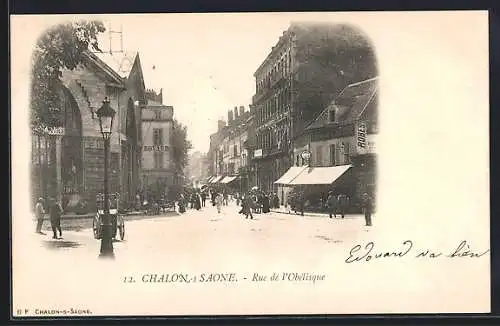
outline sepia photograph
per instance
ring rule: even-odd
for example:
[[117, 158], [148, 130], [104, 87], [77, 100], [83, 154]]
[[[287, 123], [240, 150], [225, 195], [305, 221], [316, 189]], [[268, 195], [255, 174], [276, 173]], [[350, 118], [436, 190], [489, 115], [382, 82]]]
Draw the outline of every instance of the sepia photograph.
[[488, 17], [487, 11], [383, 12], [24, 15], [11, 15], [12, 247], [12, 317], [39, 318], [94, 316], [304, 315], [423, 313], [485, 313], [490, 311]]

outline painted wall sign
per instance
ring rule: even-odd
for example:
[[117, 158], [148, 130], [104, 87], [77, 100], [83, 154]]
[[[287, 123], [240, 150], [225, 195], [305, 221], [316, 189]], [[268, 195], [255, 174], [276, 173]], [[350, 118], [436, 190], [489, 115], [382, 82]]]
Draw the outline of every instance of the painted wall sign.
[[365, 154], [367, 151], [367, 127], [365, 122], [359, 122], [356, 129], [356, 146], [358, 154]]
[[41, 127], [36, 129], [36, 132], [51, 135], [61, 135], [59, 136], [65, 135], [65, 128], [63, 127], [49, 127], [45, 126], [47, 127]]
[[376, 134], [368, 134], [368, 125], [364, 122], [359, 122], [356, 129], [356, 149], [358, 154], [367, 154], [375, 152], [376, 140]]
[[166, 145], [154, 145], [150, 146], [144, 146], [144, 151], [147, 152], [153, 151], [156, 152], [163, 152], [168, 151], [169, 147]]

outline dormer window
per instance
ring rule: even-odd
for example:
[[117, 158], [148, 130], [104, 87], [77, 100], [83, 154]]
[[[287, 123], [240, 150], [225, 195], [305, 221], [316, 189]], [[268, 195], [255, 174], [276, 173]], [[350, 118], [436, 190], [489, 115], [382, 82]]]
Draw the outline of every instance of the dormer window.
[[330, 123], [334, 123], [336, 120], [336, 112], [334, 108], [330, 109], [329, 108], [328, 116], [328, 120]]

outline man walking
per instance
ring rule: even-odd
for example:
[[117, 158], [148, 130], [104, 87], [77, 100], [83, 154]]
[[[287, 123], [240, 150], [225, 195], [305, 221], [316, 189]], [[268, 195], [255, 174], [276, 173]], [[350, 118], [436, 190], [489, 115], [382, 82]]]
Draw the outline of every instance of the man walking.
[[364, 210], [365, 220], [366, 226], [372, 226], [371, 216], [373, 208], [373, 201], [371, 197], [370, 197], [368, 193], [364, 193], [362, 202], [363, 212]]
[[337, 199], [338, 211], [341, 216], [343, 219], [348, 206], [349, 197], [347, 195], [343, 194], [339, 194]]
[[50, 208], [50, 220], [53, 233], [53, 239], [58, 239], [57, 232], [58, 230], [59, 232], [59, 236], [62, 237], [62, 232], [60, 224], [61, 216], [63, 211], [61, 206], [59, 202], [54, 198], [52, 201]]
[[46, 234], [42, 232], [42, 231], [44, 216], [45, 215], [44, 202], [43, 198], [40, 197], [37, 201], [35, 208], [35, 215], [37, 220], [36, 233], [44, 235]]
[[327, 205], [329, 214], [329, 218], [332, 218], [332, 214], [336, 219], [336, 201], [337, 203], [336, 197], [333, 192], [334, 191], [330, 191], [327, 200]]
[[253, 220], [253, 216], [251, 211], [251, 207], [253, 202], [250, 195], [248, 194], [247, 194], [243, 197], [242, 202], [242, 211], [245, 216], [245, 220], [246, 218], [247, 220], [249, 215], [251, 220], [252, 218]]
[[207, 194], [205, 191], [202, 191], [201, 193], [202, 207], [205, 207], [206, 206], [206, 202]]

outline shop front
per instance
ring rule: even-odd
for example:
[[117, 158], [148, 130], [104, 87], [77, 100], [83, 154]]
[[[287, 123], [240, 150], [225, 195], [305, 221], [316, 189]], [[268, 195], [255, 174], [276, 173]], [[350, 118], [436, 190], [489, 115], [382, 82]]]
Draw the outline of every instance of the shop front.
[[292, 166], [277, 180], [273, 183], [277, 186], [278, 190], [277, 194], [280, 199], [280, 203], [286, 207], [288, 202], [288, 195], [293, 188], [293, 186], [289, 184], [293, 180], [304, 171], [309, 167], [305, 166]]

